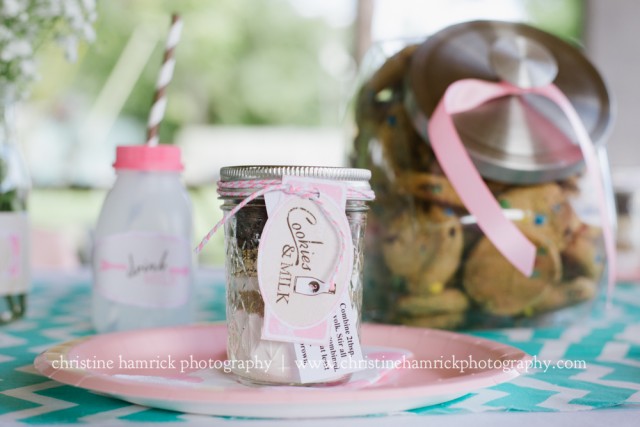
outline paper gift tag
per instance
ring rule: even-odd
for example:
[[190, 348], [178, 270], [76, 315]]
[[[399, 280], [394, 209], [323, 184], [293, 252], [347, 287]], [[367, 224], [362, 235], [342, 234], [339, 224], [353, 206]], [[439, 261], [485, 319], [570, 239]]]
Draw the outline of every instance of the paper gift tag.
[[330, 323], [330, 336], [327, 345], [318, 345], [302, 343], [296, 343], [295, 350], [301, 383], [307, 383], [320, 382], [336, 378], [351, 373], [365, 369], [364, 361], [357, 328], [357, 313], [353, 308], [348, 293], [345, 293], [337, 311], [332, 316]]
[[[265, 305], [262, 339], [294, 343], [295, 355], [301, 383], [320, 382], [337, 378], [362, 369], [363, 356], [357, 329], [358, 313], [354, 310], [348, 289], [353, 271], [353, 246], [349, 225], [345, 214], [346, 202], [346, 187], [341, 183], [294, 177], [283, 177], [283, 183], [292, 185], [298, 195], [279, 192], [265, 194], [265, 201], [269, 218], [262, 234], [258, 257], [258, 278]], [[311, 195], [318, 201], [310, 200], [300, 194]]]
[[300, 193], [311, 192], [317, 195], [317, 202], [295, 194], [275, 193], [267, 194], [265, 198], [269, 218], [262, 233], [258, 256], [258, 277], [261, 291], [265, 304], [265, 319], [262, 334], [262, 339], [309, 344], [328, 344], [331, 330], [330, 321], [349, 285], [353, 266], [353, 246], [348, 222], [345, 215], [346, 197], [346, 187], [340, 183], [294, 177], [283, 177], [283, 183], [293, 185]]

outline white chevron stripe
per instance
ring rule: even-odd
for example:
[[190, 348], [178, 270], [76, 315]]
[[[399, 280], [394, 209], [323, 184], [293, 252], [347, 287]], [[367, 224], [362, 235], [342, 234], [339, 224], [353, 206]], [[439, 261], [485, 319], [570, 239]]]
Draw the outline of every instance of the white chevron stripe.
[[588, 325], [577, 325], [566, 328], [559, 339], [575, 342], [579, 342], [583, 340], [585, 336], [589, 335], [593, 328], [592, 326], [587, 324]]
[[537, 356], [541, 360], [546, 360], [557, 361], [562, 359], [566, 353], [570, 345], [574, 343], [579, 343], [586, 336], [590, 334], [593, 328], [593, 325], [575, 325], [577, 326], [568, 327], [558, 339], [554, 339], [546, 340]]
[[589, 391], [580, 389], [563, 387], [551, 384], [547, 382], [528, 377], [520, 377], [511, 382], [521, 387], [556, 392], [544, 401], [535, 405], [540, 407], [562, 411], [575, 411], [592, 409], [591, 406], [570, 403], [571, 400], [578, 398], [583, 397], [589, 393]]
[[[78, 418], [78, 421], [90, 423], [96, 423], [101, 425], [114, 424], [110, 421], [118, 421], [118, 418], [150, 409], [146, 407], [132, 404], [128, 406], [109, 411], [106, 411]], [[26, 397], [20, 392], [16, 393], [17, 390], [23, 390], [29, 387], [23, 387], [25, 388], [9, 390], [3, 393], [7, 395], [29, 401], [46, 405], [45, 400], [49, 399], [50, 402], [60, 402], [62, 403], [51, 409], [38, 408], [34, 408], [28, 411], [40, 410], [44, 413], [51, 412], [69, 407], [78, 406], [76, 404], [29, 393], [26, 394], [36, 397], [32, 399]], [[0, 416], [0, 421], [12, 420], [16, 420], [32, 416], [39, 415], [39, 413], [28, 413], [24, 411], [11, 413], [11, 418], [8, 413], [4, 418]], [[40, 374], [31, 363], [14, 369], [16, 371], [34, 374]], [[32, 388], [30, 392], [51, 388], [64, 385], [54, 381], [48, 381], [40, 388]], [[189, 416], [195, 419], [209, 419], [211, 417], [194, 415], [193, 416], [185, 414], [185, 416]]]
[[12, 332], [22, 332], [31, 330], [35, 329], [39, 327], [39, 324], [36, 322], [32, 322], [23, 320], [19, 322], [15, 322], [7, 326], [5, 330]]
[[625, 402], [640, 403], [640, 384], [631, 382], [615, 380], [604, 380], [600, 378], [614, 371], [615, 369], [596, 365], [589, 365], [586, 371], [571, 378], [580, 380], [610, 387], [629, 389], [638, 391], [628, 398]]
[[634, 324], [626, 327], [624, 331], [616, 335], [615, 338], [622, 341], [626, 341], [635, 344], [640, 344], [640, 324]]
[[618, 342], [608, 342], [603, 348], [600, 354], [596, 360], [600, 361], [613, 362], [629, 366], [638, 367], [640, 368], [640, 361], [626, 358], [630, 350], [631, 346], [630, 344]]
[[618, 321], [625, 319], [629, 317], [625, 309], [617, 305], [613, 305], [605, 310], [597, 319], [593, 319], [589, 320], [588, 324], [593, 327], [604, 328], [609, 328], [613, 322]]
[[79, 338], [81, 332], [85, 334], [90, 327], [87, 323], [79, 322], [78, 323], [76, 318], [76, 322], [69, 322], [67, 326], [54, 328], [48, 328], [42, 331], [42, 335], [49, 338], [53, 340], [58, 340], [63, 342]]
[[486, 403], [499, 399], [508, 395], [508, 393], [496, 390], [488, 389], [482, 389], [475, 395], [460, 402], [450, 406], [452, 408], [457, 408], [467, 410], [473, 412], [477, 412], [494, 411], [504, 409], [504, 407], [496, 406], [485, 406]]
[[532, 340], [534, 334], [534, 330], [529, 328], [516, 328], [512, 329], [507, 329], [501, 332], [511, 341], [514, 342], [528, 342]]
[[588, 364], [587, 369], [576, 375], [570, 378], [573, 379], [611, 387], [628, 389], [637, 391], [627, 399], [626, 402], [635, 403], [640, 403], [640, 384], [631, 382], [615, 380], [604, 380], [603, 377], [614, 371], [614, 368], [607, 367], [593, 364]]
[[[87, 325], [83, 323], [75, 323], [65, 327], [51, 328], [42, 331], [42, 335], [56, 342], [65, 342], [77, 339], [83, 335], [83, 333], [87, 331]], [[52, 345], [51, 343], [28, 348], [28, 352], [37, 354], [50, 348]]]
[[29, 364], [19, 367], [15, 368], [14, 371], [15, 371], [32, 374], [37, 375], [42, 375], [41, 373], [36, 370], [33, 364]]
[[0, 348], [5, 348], [19, 346], [26, 344], [27, 340], [23, 338], [19, 338], [12, 335], [6, 333], [0, 332]]
[[624, 287], [618, 287], [616, 291], [616, 300], [622, 301], [627, 304], [632, 304], [640, 307], [640, 293], [634, 288], [629, 288], [625, 289]]
[[118, 421], [119, 418], [122, 417], [140, 412], [148, 410], [149, 408], [137, 405], [131, 405], [108, 411], [106, 411], [78, 418], [78, 422], [97, 423], [103, 425], [108, 423], [114, 421]]
[[[612, 380], [602, 380], [601, 378], [607, 375], [615, 369], [591, 364], [587, 367], [587, 371], [578, 379], [608, 386], [629, 389], [638, 391], [625, 400], [628, 402], [640, 402], [640, 384], [632, 382]], [[640, 367], [640, 362], [626, 357], [629, 353], [631, 346], [630, 344], [617, 342], [609, 342], [603, 348], [600, 354], [596, 360], [607, 362], [612, 362], [623, 365], [631, 366], [636, 368]]]
[[640, 403], [640, 392], [637, 392], [630, 396], [625, 402], [630, 403]]
[[217, 419], [210, 416], [204, 415], [188, 414], [184, 413], [177, 416], [178, 419], [185, 421], [189, 425], [205, 425], [209, 424], [213, 425], [214, 422], [220, 421], [220, 419]]
[[561, 339], [555, 340], [549, 340], [545, 342], [537, 355], [537, 358], [542, 361], [551, 361], [555, 362], [562, 359], [569, 347], [572, 343]]
[[18, 420], [64, 409], [76, 406], [78, 404], [36, 394], [34, 392], [62, 386], [64, 385], [55, 381], [45, 381], [45, 382], [34, 385], [7, 390], [0, 393], [5, 395], [42, 405], [38, 407], [18, 411], [10, 412], [0, 416], [0, 421]]
[[[0, 355], [0, 363], [2, 363], [15, 360], [15, 358], [14, 357], [1, 354]], [[0, 378], [0, 382], [2, 379], [3, 378]]]
[[[77, 315], [59, 315], [55, 316], [51, 316], [50, 318], [50, 322], [53, 321], [56, 323], [65, 324], [63, 323], [69, 324], [84, 325], [86, 329], [90, 327], [89, 322], [85, 323], [82, 322], [80, 323], [77, 321], [79, 320]], [[71, 306], [70, 308], [70, 312], [72, 310]]]

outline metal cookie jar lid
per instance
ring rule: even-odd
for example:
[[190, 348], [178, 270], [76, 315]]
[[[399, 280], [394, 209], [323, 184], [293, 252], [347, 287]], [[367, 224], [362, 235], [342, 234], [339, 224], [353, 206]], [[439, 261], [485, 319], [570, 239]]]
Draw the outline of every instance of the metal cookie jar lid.
[[[245, 166], [232, 166], [220, 168], [220, 182], [225, 183], [244, 181], [281, 181], [284, 176], [291, 176], [343, 182], [347, 184], [349, 189], [348, 196], [349, 200], [373, 200], [373, 194], [369, 183], [371, 172], [365, 169], [319, 166], [249, 165]], [[236, 189], [230, 188], [230, 192], [244, 193], [248, 190], [245, 186]], [[256, 191], [262, 187], [255, 187]]]
[[[414, 108], [418, 108], [429, 118], [449, 85], [458, 80], [472, 78], [495, 82], [504, 81], [523, 88], [535, 87], [553, 83], [567, 96], [586, 128], [594, 144], [603, 144], [611, 121], [611, 104], [608, 90], [597, 70], [579, 50], [553, 35], [524, 24], [495, 21], [475, 21], [450, 26], [428, 38], [414, 53], [408, 75], [409, 98]], [[469, 111], [453, 115], [455, 126], [469, 154], [482, 176], [498, 181], [521, 184], [530, 184], [562, 179], [579, 172], [583, 167], [583, 158], [579, 144], [568, 120], [558, 106], [543, 96], [534, 93], [495, 99]]]

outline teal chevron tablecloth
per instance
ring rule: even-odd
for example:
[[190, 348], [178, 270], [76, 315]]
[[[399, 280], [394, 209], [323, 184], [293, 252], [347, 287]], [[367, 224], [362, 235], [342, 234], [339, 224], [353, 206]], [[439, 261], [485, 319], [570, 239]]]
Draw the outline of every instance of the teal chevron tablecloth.
[[[526, 328], [474, 332], [474, 334], [515, 346], [535, 356], [541, 369], [506, 383], [482, 390], [445, 404], [409, 411], [413, 415], [452, 414], [488, 412], [555, 412], [581, 411], [615, 406], [634, 407], [640, 403], [640, 285], [622, 284], [616, 288], [612, 308], [605, 313], [596, 313], [588, 320], [567, 328], [530, 329]], [[88, 274], [71, 276], [55, 275], [43, 276], [36, 280], [30, 299], [28, 315], [22, 320], [0, 328], [0, 425], [17, 423], [38, 424], [136, 422], [183, 424], [193, 421], [195, 416], [142, 407], [62, 384], [39, 375], [31, 365], [35, 356], [52, 345], [93, 333], [89, 320], [90, 283]], [[200, 320], [221, 320], [224, 316], [224, 289], [221, 273], [201, 275], [198, 283]]]

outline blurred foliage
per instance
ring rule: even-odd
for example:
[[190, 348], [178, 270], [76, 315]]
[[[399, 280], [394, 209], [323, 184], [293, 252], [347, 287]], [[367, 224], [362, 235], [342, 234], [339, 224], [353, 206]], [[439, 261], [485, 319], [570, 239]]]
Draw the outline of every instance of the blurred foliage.
[[[72, 93], [83, 100], [86, 106], [92, 105], [133, 34], [142, 31], [156, 46], [120, 113], [146, 124], [172, 11], [180, 13], [184, 21], [182, 39], [176, 50], [177, 63], [173, 81], [168, 90], [169, 100], [165, 119], [161, 128], [161, 141], [171, 141], [176, 130], [184, 124], [277, 125], [338, 125], [340, 105], [345, 95], [342, 91], [346, 75], [337, 76], [320, 57], [329, 47], [348, 46], [351, 28], [332, 28], [321, 18], [301, 17], [288, 0], [98, 0], [97, 40], [93, 45], [83, 46], [80, 54], [81, 60], [74, 68], [66, 64], [57, 51], [42, 55], [43, 80], [34, 90], [35, 99], [52, 100], [56, 93]], [[584, 0], [522, 0], [530, 23], [578, 44], [581, 37]]]
[[142, 31], [155, 42], [155, 49], [121, 112], [146, 123], [172, 12], [181, 13], [184, 23], [181, 41], [176, 50], [176, 66], [173, 80], [168, 90], [169, 101], [160, 139], [169, 142], [178, 126], [189, 123], [239, 124], [336, 125], [341, 83], [322, 66], [319, 53], [327, 43], [336, 43], [346, 36], [347, 29], [329, 28], [325, 20], [300, 17], [287, 0], [219, 0], [213, 1], [191, 0], [103, 0], [98, 3], [97, 40], [81, 54], [81, 63], [71, 69], [52, 55], [44, 55], [42, 67], [48, 70], [45, 83], [36, 87], [35, 98], [50, 99], [53, 91], [65, 86], [70, 87], [90, 104], [96, 98], [129, 40], [136, 31]]
[[585, 4], [584, 0], [522, 0], [525, 9], [531, 23], [541, 29], [549, 32], [567, 40], [575, 45], [582, 46], [582, 33], [584, 22], [584, 10]]
[[[176, 50], [177, 63], [174, 78], [168, 90], [168, 109], [161, 130], [161, 141], [171, 141], [178, 127], [189, 124], [218, 124], [241, 125], [265, 124], [284, 125], [337, 125], [344, 81], [338, 76], [341, 65], [326, 53], [349, 45], [352, 28], [330, 27], [323, 19], [300, 16], [287, 0], [98, 0], [97, 40], [91, 45], [81, 46], [80, 61], [73, 65], [67, 63], [56, 47], [49, 47], [40, 54], [42, 78], [33, 91], [33, 99], [42, 104], [50, 103], [44, 108], [53, 115], [66, 113], [58, 104], [69, 104], [83, 113], [94, 104], [124, 49], [134, 34], [141, 33], [154, 42], [155, 47], [120, 114], [133, 118], [144, 127], [152, 100], [171, 13], [180, 12], [184, 21], [182, 39]], [[36, 189], [32, 195], [31, 213], [34, 224], [50, 229], [63, 230], [71, 224], [86, 231], [93, 226], [104, 197], [104, 190]], [[581, 38], [584, 0], [521, 0], [533, 25], [575, 42]], [[204, 186], [191, 191], [196, 238], [202, 236], [221, 217], [214, 186]], [[203, 257], [209, 262], [221, 263], [224, 258], [223, 233], [217, 233]], [[75, 122], [64, 123], [73, 130], [82, 123], [84, 115]], [[69, 168], [75, 167], [73, 155], [68, 155]], [[0, 199], [0, 211], [4, 202]]]

